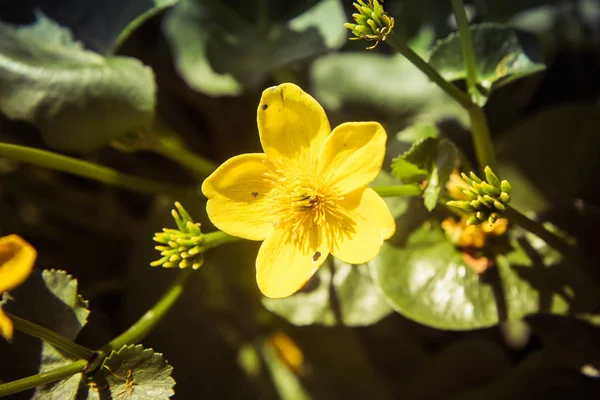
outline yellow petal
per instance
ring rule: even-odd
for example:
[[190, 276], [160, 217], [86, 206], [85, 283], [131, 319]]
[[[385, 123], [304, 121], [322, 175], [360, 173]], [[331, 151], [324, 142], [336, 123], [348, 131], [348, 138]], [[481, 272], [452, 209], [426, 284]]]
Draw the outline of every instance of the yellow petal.
[[301, 229], [299, 236], [294, 238], [289, 226], [280, 226], [274, 229], [260, 247], [256, 262], [256, 277], [259, 288], [264, 295], [271, 298], [280, 298], [290, 296], [301, 288], [313, 275], [326, 259], [329, 253], [329, 248], [321, 229], [314, 225], [307, 225]]
[[6, 339], [8, 340], [12, 339], [14, 329], [12, 321], [6, 315], [0, 307], [0, 336], [2, 336]]
[[339, 206], [344, 208], [348, 216], [353, 221], [353, 228], [351, 234], [338, 236], [332, 245], [331, 254], [344, 262], [352, 264], [362, 264], [370, 261], [377, 256], [385, 239], [389, 239], [395, 233], [395, 221], [383, 199], [372, 188], [362, 188], [346, 195], [343, 200], [339, 202]]
[[383, 127], [378, 122], [351, 122], [340, 125], [333, 130], [326, 140], [319, 158], [318, 171], [325, 176], [328, 183], [332, 184], [343, 193], [347, 193], [366, 185], [374, 180], [380, 171], [384, 160], [387, 135]]
[[299, 87], [289, 82], [264, 90], [257, 111], [257, 120], [259, 133], [263, 149], [269, 158], [275, 160], [296, 160], [305, 157], [316, 160], [323, 142], [331, 130], [327, 117], [323, 109], [317, 101]]
[[0, 238], [0, 294], [11, 290], [18, 286], [26, 280], [32, 272], [37, 255], [36, 250], [27, 242], [19, 236], [14, 234]]
[[265, 175], [272, 167], [263, 153], [259, 154], [244, 154], [233, 157], [224, 163], [203, 182], [202, 189], [203, 194], [209, 199], [207, 203], [207, 214], [214, 225], [219, 229], [231, 235], [251, 240], [264, 240], [271, 230], [276, 217], [272, 211], [270, 196], [272, 188], [265, 180]]

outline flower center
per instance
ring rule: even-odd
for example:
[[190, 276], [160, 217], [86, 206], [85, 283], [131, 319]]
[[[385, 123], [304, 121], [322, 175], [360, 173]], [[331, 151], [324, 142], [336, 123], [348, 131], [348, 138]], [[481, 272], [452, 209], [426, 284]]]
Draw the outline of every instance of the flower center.
[[284, 169], [280, 163], [274, 163], [275, 169], [265, 174], [267, 181], [273, 186], [272, 201], [273, 212], [279, 216], [274, 226], [289, 225], [294, 236], [301, 234], [301, 230], [313, 225], [323, 225], [336, 215], [336, 202], [344, 198], [333, 189], [325, 184], [321, 178], [308, 169], [294, 168], [286, 165]]

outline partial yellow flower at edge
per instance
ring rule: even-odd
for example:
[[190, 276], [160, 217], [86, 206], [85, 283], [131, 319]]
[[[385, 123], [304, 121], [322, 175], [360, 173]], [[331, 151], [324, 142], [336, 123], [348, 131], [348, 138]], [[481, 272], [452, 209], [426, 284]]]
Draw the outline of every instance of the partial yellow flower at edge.
[[[0, 295], [13, 289], [20, 285], [30, 276], [37, 257], [37, 252], [31, 245], [19, 236], [14, 234], [0, 238]], [[7, 339], [11, 339], [13, 335], [13, 326], [12, 322], [0, 308], [0, 335]]]
[[257, 284], [264, 295], [273, 298], [287, 297], [299, 290], [318, 269], [330, 253], [344, 262], [358, 264], [370, 261], [379, 253], [384, 240], [390, 238], [395, 231], [395, 221], [382, 198], [367, 186], [380, 172], [385, 154], [386, 132], [378, 122], [351, 122], [343, 124], [331, 130], [326, 114], [318, 102], [295, 84], [286, 83], [264, 90], [258, 109], [258, 129], [264, 153], [244, 154], [231, 158], [221, 165], [202, 185], [202, 191], [208, 199], [207, 213], [214, 225], [226, 233], [251, 240], [264, 240], [256, 260]]

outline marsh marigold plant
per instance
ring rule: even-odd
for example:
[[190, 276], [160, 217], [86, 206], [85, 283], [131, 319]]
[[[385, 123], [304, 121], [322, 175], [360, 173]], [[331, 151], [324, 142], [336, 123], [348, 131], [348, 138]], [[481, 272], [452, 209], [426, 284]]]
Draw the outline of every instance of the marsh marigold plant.
[[378, 122], [347, 122], [331, 130], [326, 114], [318, 102], [295, 84], [287, 83], [264, 90], [257, 111], [258, 132], [264, 153], [244, 154], [233, 157], [224, 163], [203, 183], [202, 191], [208, 199], [207, 214], [216, 227], [229, 234], [251, 240], [263, 241], [256, 259], [256, 273], [258, 286], [264, 295], [274, 298], [286, 297], [298, 291], [331, 254], [346, 263], [361, 264], [372, 260], [379, 252], [384, 240], [390, 238], [395, 230], [395, 222], [383, 199], [372, 189], [367, 186], [380, 172], [385, 154], [386, 132]]

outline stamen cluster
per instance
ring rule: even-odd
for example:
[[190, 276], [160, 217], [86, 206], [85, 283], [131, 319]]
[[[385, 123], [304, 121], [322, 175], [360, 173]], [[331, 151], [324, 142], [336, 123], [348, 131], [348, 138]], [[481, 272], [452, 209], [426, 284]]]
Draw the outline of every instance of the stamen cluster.
[[204, 259], [203, 255], [205, 239], [200, 229], [200, 223], [194, 223], [192, 219], [179, 202], [175, 202], [176, 209], [172, 209], [172, 215], [177, 225], [178, 229], [173, 229], [163, 228], [163, 232], [155, 233], [153, 240], [161, 245], [155, 247], [156, 250], [160, 251], [162, 258], [151, 263], [150, 266], [161, 266], [167, 268], [178, 267], [182, 269], [190, 266], [194, 269], [198, 269], [202, 266]]

